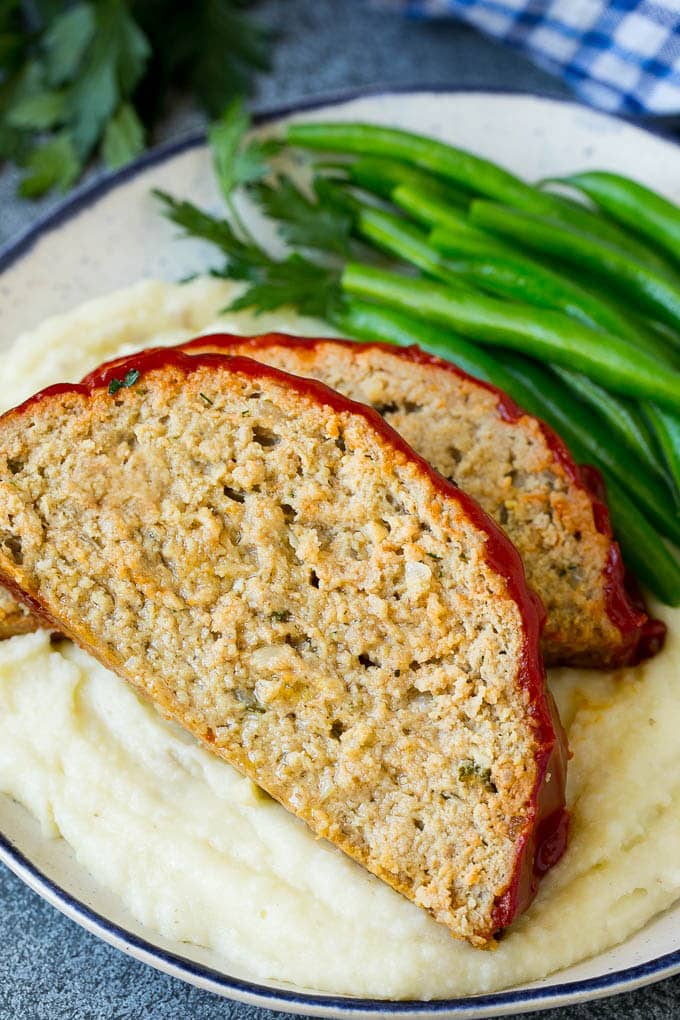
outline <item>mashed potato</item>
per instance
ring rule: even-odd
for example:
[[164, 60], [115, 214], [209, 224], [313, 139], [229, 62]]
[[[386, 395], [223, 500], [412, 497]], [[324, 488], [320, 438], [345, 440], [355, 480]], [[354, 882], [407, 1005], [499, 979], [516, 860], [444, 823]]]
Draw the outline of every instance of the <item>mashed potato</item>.
[[[44, 631], [0, 643], [0, 789], [27, 806], [50, 837], [63, 837], [99, 883], [114, 891], [141, 922], [168, 937], [213, 948], [258, 978], [292, 982], [322, 991], [368, 996], [428, 998], [484, 992], [539, 978], [622, 941], [680, 896], [680, 688], [680, 611], [653, 606], [671, 627], [666, 651], [647, 664], [609, 674], [570, 670], [553, 670], [551, 679], [573, 751], [568, 789], [573, 831], [566, 857], [544, 880], [537, 900], [493, 952], [482, 952], [453, 940], [445, 929], [328, 844], [316, 840], [304, 825], [143, 703], [125, 684], [67, 641], [53, 646]], [[149, 282], [88, 304], [20, 338], [4, 360], [4, 391], [13, 403], [52, 381], [78, 378], [102, 359], [146, 345], [175, 343], [197, 332], [211, 332], [234, 287], [216, 280], [199, 280], [184, 286]], [[241, 314], [220, 318], [218, 328], [246, 333], [286, 327], [298, 333], [328, 332], [311, 320]]]

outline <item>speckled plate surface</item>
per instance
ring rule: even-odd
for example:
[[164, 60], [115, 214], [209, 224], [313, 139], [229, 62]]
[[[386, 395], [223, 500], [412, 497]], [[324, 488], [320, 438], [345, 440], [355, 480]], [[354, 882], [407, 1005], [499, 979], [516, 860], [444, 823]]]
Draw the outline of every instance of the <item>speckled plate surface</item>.
[[[430, 1002], [372, 1000], [316, 994], [311, 990], [276, 984], [256, 983], [214, 953], [166, 940], [136, 922], [115, 897], [96, 885], [62, 842], [45, 839], [25, 809], [0, 795], [0, 858], [27, 884], [65, 914], [116, 947], [160, 969], [210, 991], [256, 1005], [310, 1015], [345, 1017], [480, 1018], [528, 1012], [624, 991], [680, 972], [680, 904], [618, 947], [539, 982], [495, 994]], [[148, 277], [178, 279], [201, 266], [208, 253], [201, 245], [173, 243], [174, 229], [159, 216], [150, 189], [163, 188], [207, 205], [217, 201], [209, 161], [202, 138], [191, 137], [149, 154], [138, 163], [76, 194], [59, 210], [0, 255], [0, 351], [20, 332], [85, 300]], [[478, 92], [426, 91], [367, 94], [274, 113], [264, 120], [317, 117], [385, 122], [437, 136], [499, 161], [521, 175], [536, 178], [574, 168], [603, 167], [630, 173], [680, 202], [680, 149], [669, 141], [578, 105], [525, 95]]]

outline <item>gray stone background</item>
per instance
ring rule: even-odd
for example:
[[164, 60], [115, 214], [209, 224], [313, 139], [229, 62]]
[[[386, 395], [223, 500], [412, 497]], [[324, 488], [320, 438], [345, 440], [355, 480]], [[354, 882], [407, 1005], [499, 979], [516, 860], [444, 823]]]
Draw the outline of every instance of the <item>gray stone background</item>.
[[[456, 24], [405, 21], [391, 13], [372, 8], [363, 0], [262, 0], [254, 6], [261, 19], [279, 31], [272, 72], [260, 79], [254, 99], [256, 109], [361, 86], [434, 84], [530, 90], [561, 98], [569, 94], [562, 84], [513, 53]], [[0, 1020], [275, 1020], [276, 1014], [224, 1000], [165, 976], [107, 946], [60, 915], [0, 865]], [[613, 999], [532, 1015], [538, 1018], [553, 1017], [557, 1020], [660, 1020], [680, 1016], [680, 977]], [[59, 202], [53, 198], [30, 204], [15, 199], [16, 176], [9, 170], [0, 175], [0, 247], [19, 237], [34, 221]], [[200, 125], [201, 117], [178, 98], [166, 123], [158, 130], [158, 141]]]

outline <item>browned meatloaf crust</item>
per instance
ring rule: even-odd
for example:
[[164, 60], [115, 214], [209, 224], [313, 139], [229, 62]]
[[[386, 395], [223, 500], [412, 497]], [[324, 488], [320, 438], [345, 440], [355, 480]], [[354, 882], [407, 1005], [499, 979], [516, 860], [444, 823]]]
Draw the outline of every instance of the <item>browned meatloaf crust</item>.
[[547, 613], [542, 649], [547, 663], [607, 667], [637, 660], [645, 634], [646, 615], [626, 596], [619, 548], [612, 538], [607, 511], [556, 434], [545, 423], [521, 411], [503, 392], [416, 347], [403, 348], [333, 339], [311, 339], [272, 333], [257, 337], [241, 337], [224, 334], [202, 337], [179, 346], [188, 353], [217, 352], [246, 355], [290, 372], [320, 380], [352, 398], [375, 408], [430, 464], [479, 502], [505, 529], [522, 556], [529, 584], [541, 597]]
[[7, 589], [0, 586], [0, 640], [4, 640], [10, 637], [35, 631], [39, 627], [39, 622], [26, 606], [16, 600]]
[[[52, 387], [0, 418], [0, 577], [42, 616], [148, 695], [159, 707], [327, 838], [472, 944], [483, 945], [530, 901], [539, 873], [557, 859], [564, 845], [564, 741], [548, 695], [539, 650], [541, 604], [527, 589], [520, 558], [508, 540], [476, 504], [435, 472], [373, 410], [348, 400], [318, 383], [295, 378], [249, 359], [162, 351], [134, 356], [86, 385]], [[118, 390], [112, 380], [126, 378], [132, 385]]]

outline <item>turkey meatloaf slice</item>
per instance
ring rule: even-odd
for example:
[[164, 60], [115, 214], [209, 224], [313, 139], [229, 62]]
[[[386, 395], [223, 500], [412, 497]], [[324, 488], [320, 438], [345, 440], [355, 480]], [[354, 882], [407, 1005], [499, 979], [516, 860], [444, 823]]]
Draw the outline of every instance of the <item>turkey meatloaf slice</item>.
[[[608, 668], [633, 662], [657, 652], [663, 643], [664, 625], [647, 617], [640, 597], [628, 595], [619, 547], [613, 539], [603, 489], [594, 470], [578, 466], [559, 437], [545, 423], [524, 412], [498, 389], [415, 347], [402, 348], [340, 340], [297, 338], [277, 333], [250, 338], [222, 334], [204, 337], [181, 346], [189, 354], [211, 351], [247, 355], [294, 373], [319, 379], [352, 398], [372, 405], [441, 473], [470, 493], [504, 527], [523, 557], [530, 586], [539, 593], [548, 613], [542, 641], [547, 663]], [[34, 621], [7, 596], [0, 608], [0, 638], [32, 628]]]
[[302, 339], [276, 333], [250, 339], [223, 334], [199, 338], [181, 347], [188, 353], [219, 351], [250, 356], [292, 373], [316, 378], [351, 398], [373, 406], [431, 465], [478, 501], [506, 531], [523, 558], [529, 584], [540, 596], [548, 614], [542, 644], [547, 663], [610, 667], [634, 661], [658, 650], [661, 633], [657, 621], [648, 621], [637, 600], [634, 606], [626, 591], [619, 548], [612, 536], [606, 507], [589, 482], [591, 476], [578, 469], [563, 442], [546, 424], [521, 410], [500, 390], [415, 347], [405, 348], [332, 339]]
[[564, 843], [564, 741], [546, 689], [539, 649], [541, 605], [527, 589], [520, 558], [505, 536], [474, 502], [437, 474], [374, 412], [315, 382], [296, 378], [249, 359], [162, 351], [138, 355], [78, 385], [52, 387], [0, 418], [0, 577], [36, 612], [150, 697], [163, 712], [260, 785], [310, 826], [472, 944], [483, 945], [530, 901], [539, 874], [559, 856]]

